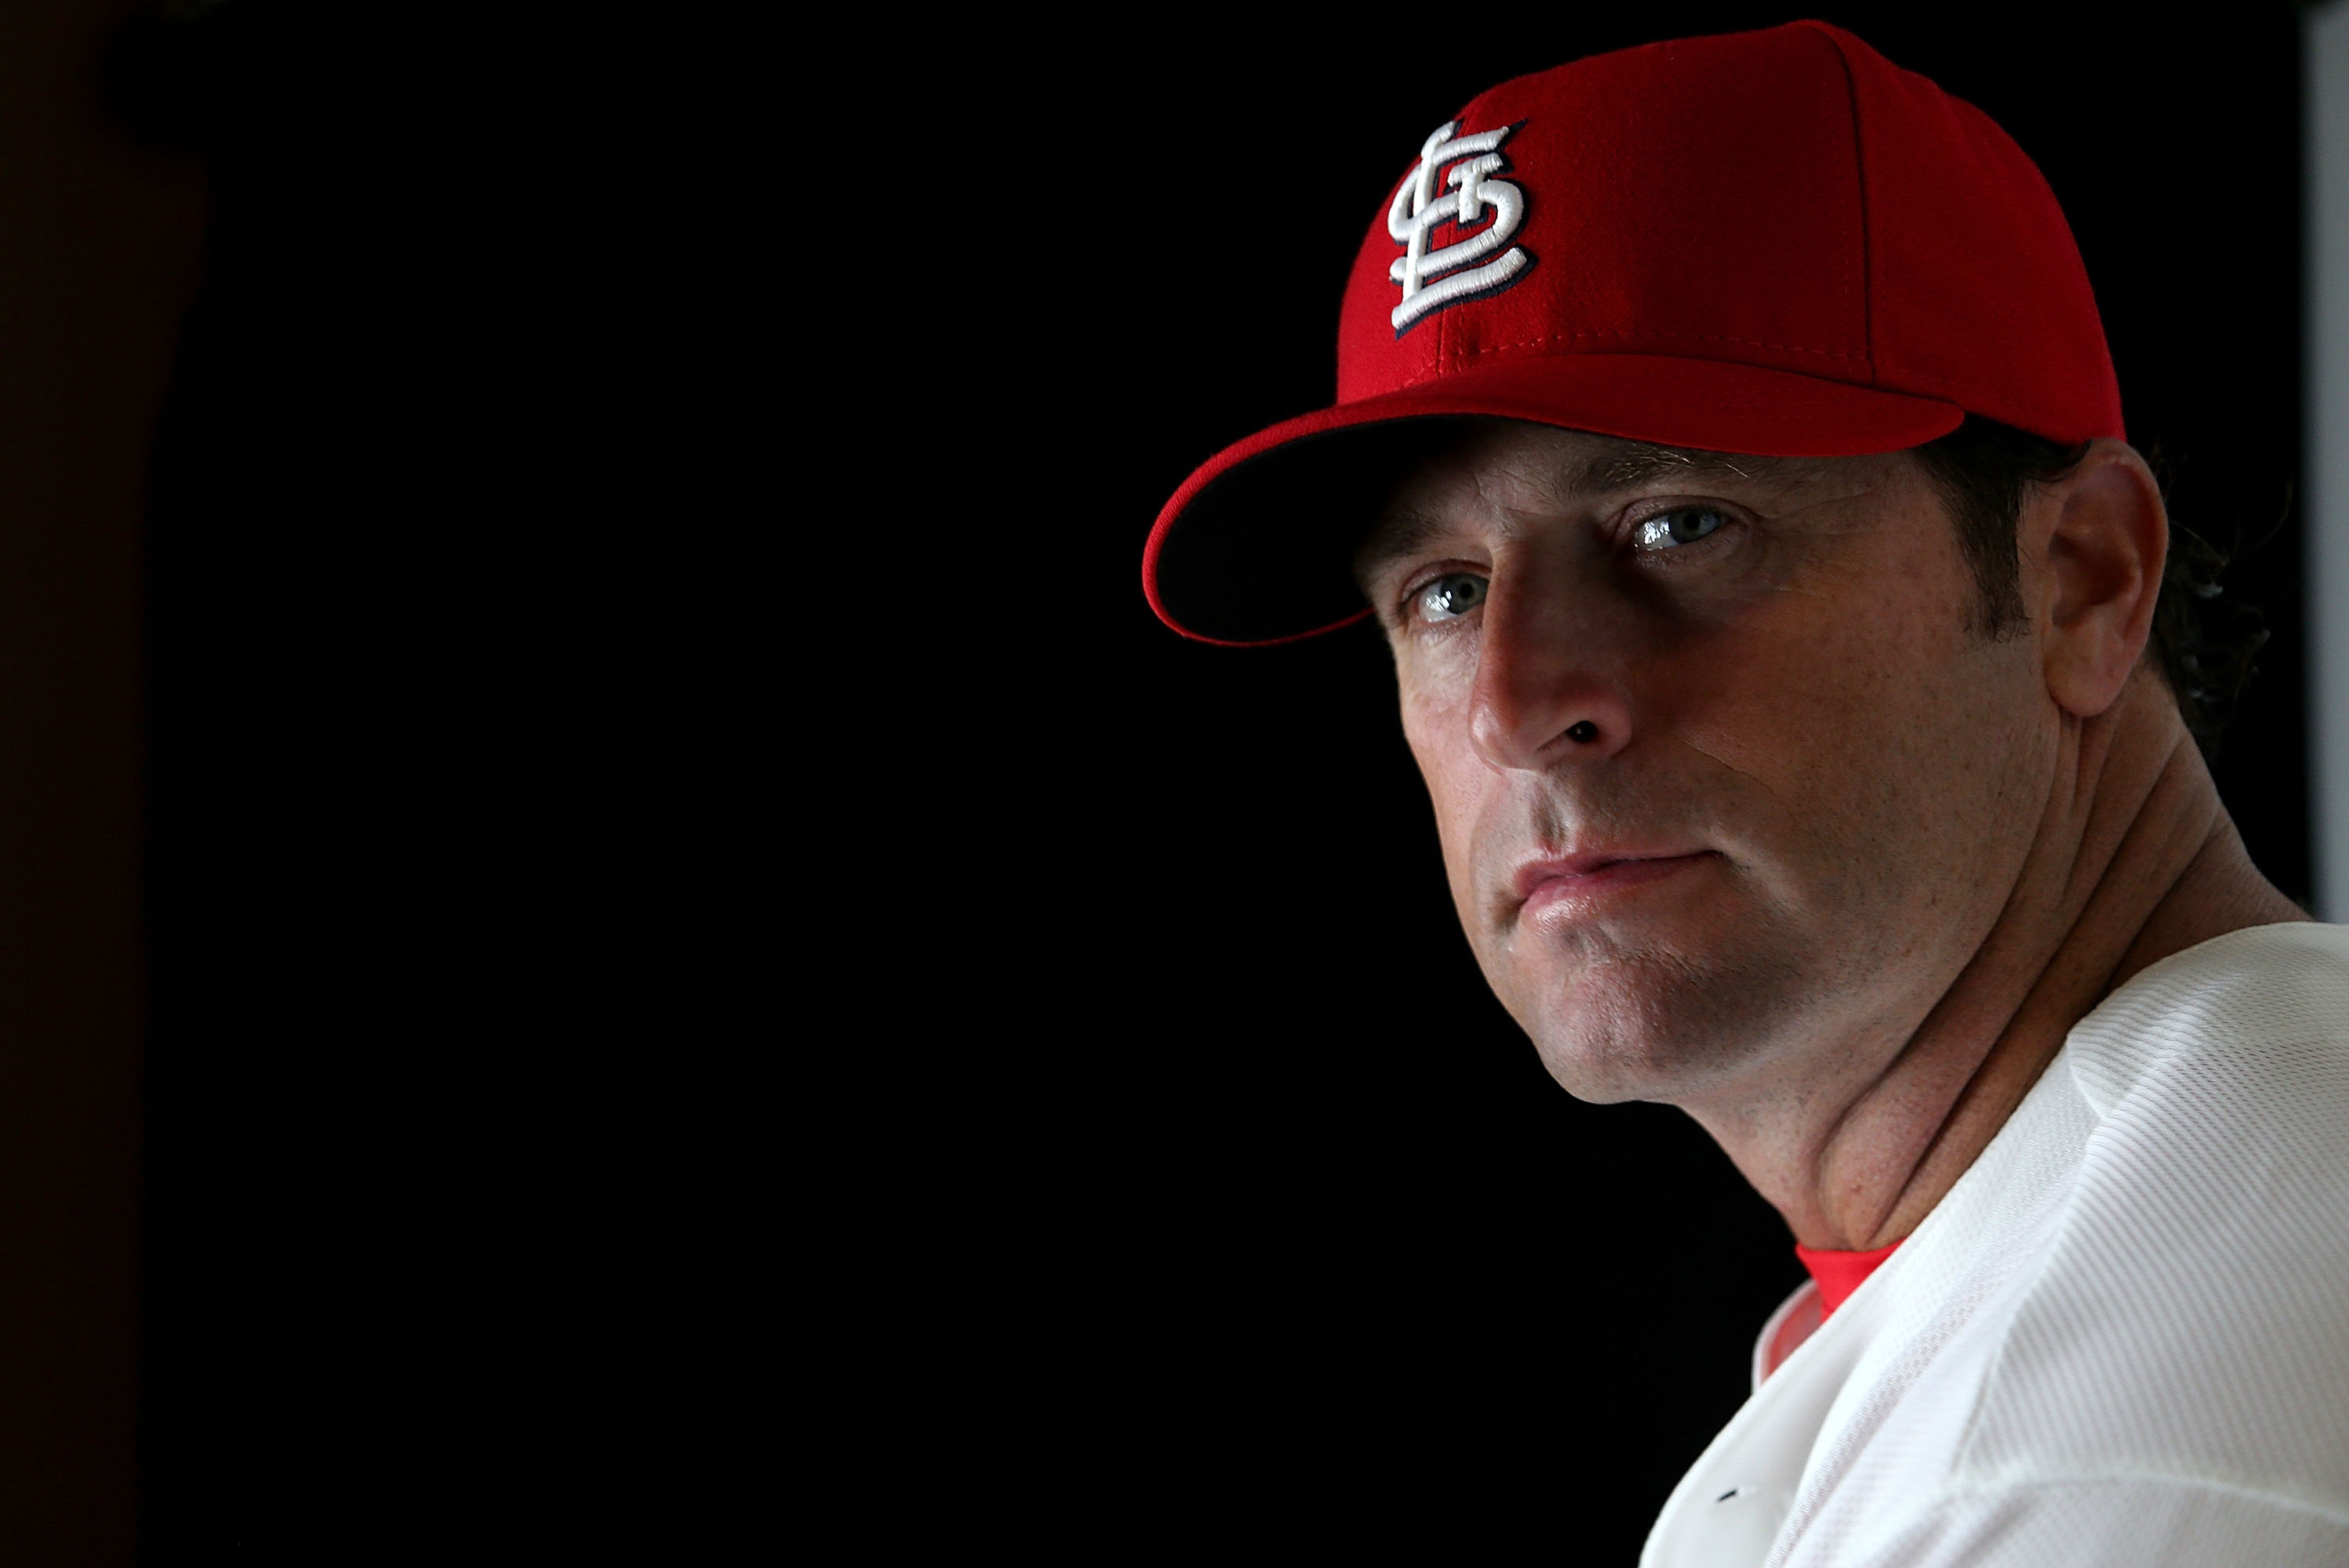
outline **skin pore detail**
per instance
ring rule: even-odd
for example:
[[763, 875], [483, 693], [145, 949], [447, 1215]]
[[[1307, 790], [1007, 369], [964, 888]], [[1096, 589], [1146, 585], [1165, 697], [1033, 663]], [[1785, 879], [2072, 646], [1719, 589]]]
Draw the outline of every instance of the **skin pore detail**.
[[1909, 1233], [1998, 1130], [2080, 1016], [2145, 965], [2231, 929], [2305, 917], [2251, 867], [2168, 691], [2144, 655], [2168, 533], [2157, 488], [2131, 449], [2099, 441], [2074, 474], [2029, 496], [2018, 533], [2023, 623], [1985, 636], [1974, 614], [1979, 593], [1940, 493], [1912, 454], [1796, 459], [1688, 453], [1546, 427], [1487, 420], [1402, 483], [1358, 557], [1358, 572], [1394, 654], [1404, 731], [1432, 794], [1454, 903], [1485, 975], [1562, 1086], [1583, 1099], [1665, 1100], [1694, 1115], [1810, 1247], [1877, 1248]]

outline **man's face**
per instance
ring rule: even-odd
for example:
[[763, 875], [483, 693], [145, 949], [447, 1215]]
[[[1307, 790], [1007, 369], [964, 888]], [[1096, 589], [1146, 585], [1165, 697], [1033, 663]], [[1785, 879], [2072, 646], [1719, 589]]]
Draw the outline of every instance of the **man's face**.
[[1644, 1099], [1731, 1107], [1816, 1092], [1906, 1038], [1974, 954], [2014, 884], [2053, 780], [2060, 727], [2033, 630], [1993, 639], [1977, 627], [1977, 590], [1938, 491], [1909, 454], [1832, 459], [1720, 459], [1521, 423], [1492, 421], [1403, 483], [1361, 555], [1361, 572], [1395, 653], [1405, 734], [1431, 789], [1457, 909], [1487, 978], [1563, 1086], [1588, 1100]]

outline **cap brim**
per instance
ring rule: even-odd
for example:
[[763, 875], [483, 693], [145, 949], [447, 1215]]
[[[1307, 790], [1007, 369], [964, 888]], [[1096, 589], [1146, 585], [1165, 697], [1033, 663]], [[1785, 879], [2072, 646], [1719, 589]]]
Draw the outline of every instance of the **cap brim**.
[[1352, 552], [1396, 481], [1433, 449], [1432, 440], [1396, 424], [1469, 417], [1512, 418], [1668, 446], [1774, 457], [1850, 457], [1909, 449], [1950, 433], [1964, 418], [1957, 405], [1785, 371], [1669, 356], [1580, 354], [1534, 357], [1464, 370], [1414, 387], [1322, 410], [1270, 428], [1218, 453], [1193, 474], [1162, 510], [1144, 549], [1143, 588], [1152, 608], [1168, 626], [1195, 640], [1237, 646], [1273, 645], [1334, 630], [1369, 614], [1351, 577]]

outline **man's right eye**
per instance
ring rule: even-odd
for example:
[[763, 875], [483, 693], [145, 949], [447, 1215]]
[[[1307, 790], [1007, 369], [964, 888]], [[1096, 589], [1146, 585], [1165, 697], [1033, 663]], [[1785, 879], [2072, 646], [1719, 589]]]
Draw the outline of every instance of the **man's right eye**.
[[1463, 615], [1484, 601], [1488, 587], [1483, 577], [1466, 573], [1454, 573], [1434, 579], [1419, 590], [1416, 598], [1417, 610], [1423, 619], [1432, 622], [1441, 622]]

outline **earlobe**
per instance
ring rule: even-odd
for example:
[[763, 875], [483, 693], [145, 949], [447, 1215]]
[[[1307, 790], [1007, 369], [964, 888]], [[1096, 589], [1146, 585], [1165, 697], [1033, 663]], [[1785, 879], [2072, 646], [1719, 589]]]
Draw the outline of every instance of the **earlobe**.
[[2035, 575], [2049, 693], [2066, 712], [2093, 718], [2116, 702], [2147, 643], [2166, 561], [2168, 525], [2159, 489], [2143, 458], [2123, 441], [2096, 440], [2073, 473], [2043, 488], [2026, 505], [2025, 569]]

